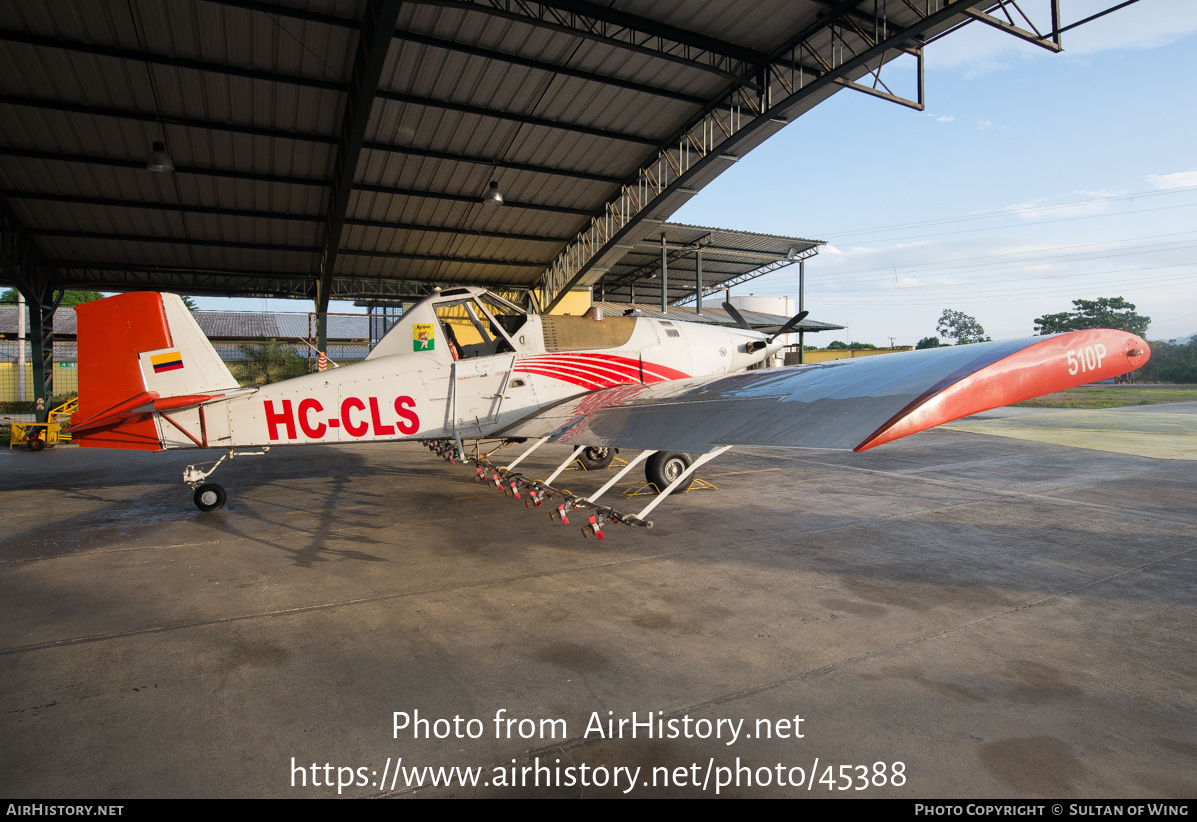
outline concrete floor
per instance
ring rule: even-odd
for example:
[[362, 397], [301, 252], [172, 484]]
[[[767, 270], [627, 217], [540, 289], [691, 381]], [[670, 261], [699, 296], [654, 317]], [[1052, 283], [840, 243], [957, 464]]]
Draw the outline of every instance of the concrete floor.
[[[417, 445], [279, 449], [224, 465], [215, 477], [231, 494], [225, 511], [200, 515], [179, 477], [195, 453], [137, 454], [62, 447], [40, 453], [0, 452], [3, 529], [0, 552], [0, 795], [18, 797], [332, 796], [339, 776], [346, 796], [604, 796], [624, 793], [628, 771], [603, 788], [617, 768], [640, 768], [632, 795], [708, 795], [743, 768], [724, 796], [1069, 797], [1190, 797], [1197, 794], [1197, 464], [938, 429], [862, 454], [734, 449], [701, 472], [720, 488], [666, 501], [651, 531], [618, 526], [599, 544], [479, 485]], [[604, 739], [586, 729], [591, 718], [632, 718], [676, 719], [678, 731], [707, 729], [696, 720], [745, 720], [737, 740], [682, 738]], [[479, 718], [480, 738], [417, 739], [392, 727], [396, 711], [426, 719]], [[482, 767], [479, 787], [410, 788], [392, 775], [401, 767]], [[508, 718], [565, 719], [565, 736], [532, 738], [496, 738], [495, 714]], [[524, 788], [493, 784], [537, 761], [586, 785]], [[801, 716], [801, 739], [756, 738], [766, 724], [792, 738], [794, 717]], [[566, 474], [575, 490], [597, 486], [603, 475]]]

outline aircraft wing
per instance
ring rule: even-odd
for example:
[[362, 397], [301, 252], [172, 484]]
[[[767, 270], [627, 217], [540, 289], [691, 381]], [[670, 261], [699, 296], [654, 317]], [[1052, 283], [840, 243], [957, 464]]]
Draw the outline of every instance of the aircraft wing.
[[864, 450], [973, 413], [1130, 372], [1151, 356], [1146, 342], [1127, 331], [1089, 330], [1047, 337], [949, 347], [702, 378], [608, 388], [544, 409], [501, 432], [504, 437], [550, 438], [552, 442], [701, 453], [725, 445]]

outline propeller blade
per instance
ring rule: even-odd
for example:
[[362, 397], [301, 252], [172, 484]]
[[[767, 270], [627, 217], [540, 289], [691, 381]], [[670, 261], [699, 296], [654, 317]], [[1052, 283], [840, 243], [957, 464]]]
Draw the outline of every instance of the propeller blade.
[[735, 307], [729, 302], [723, 302], [722, 307], [737, 323], [740, 326], [746, 330], [750, 331], [754, 330]]
[[770, 344], [779, 337], [789, 332], [809, 315], [809, 311], [804, 310], [799, 313], [786, 322], [769, 340]]

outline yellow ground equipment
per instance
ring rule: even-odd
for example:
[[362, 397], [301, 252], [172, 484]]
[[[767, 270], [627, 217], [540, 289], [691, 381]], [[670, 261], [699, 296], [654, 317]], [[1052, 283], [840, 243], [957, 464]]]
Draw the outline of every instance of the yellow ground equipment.
[[37, 423], [14, 420], [4, 420], [0, 422], [7, 423], [10, 427], [9, 447], [28, 445], [31, 451], [40, 451], [49, 446], [62, 442], [71, 442], [71, 437], [69, 432], [70, 416], [78, 410], [78, 399], [72, 399], [49, 411], [47, 423]]

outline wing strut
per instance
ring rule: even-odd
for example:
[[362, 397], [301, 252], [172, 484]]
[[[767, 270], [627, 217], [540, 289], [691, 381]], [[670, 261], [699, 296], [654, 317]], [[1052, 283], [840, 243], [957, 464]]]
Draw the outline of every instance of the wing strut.
[[[643, 450], [594, 493], [588, 496], [577, 495], [566, 489], [555, 488], [551, 485], [579, 456], [586, 446], [579, 446], [543, 481], [513, 470], [518, 464], [552, 437], [543, 437], [538, 439], [507, 466], [498, 466], [491, 462], [488, 454], [479, 453], [476, 446], [473, 456], [464, 460], [476, 464], [475, 481], [492, 484], [513, 499], [524, 499], [526, 507], [541, 507], [546, 501], [558, 496], [561, 501], [550, 512], [550, 519], [569, 525], [569, 515], [576, 510], [589, 511], [588, 522], [582, 529], [583, 535], [604, 539], [603, 527], [609, 523], [620, 523], [647, 528], [653, 527], [653, 522], [644, 518], [678, 488], [701, 466], [728, 450], [731, 446], [723, 446], [700, 456], [637, 515], [616, 511], [614, 507], [600, 505], [597, 501], [638, 465], [658, 451]], [[424, 440], [425, 446], [452, 463], [459, 452], [455, 439]], [[520, 490], [528, 494], [525, 499]]]

